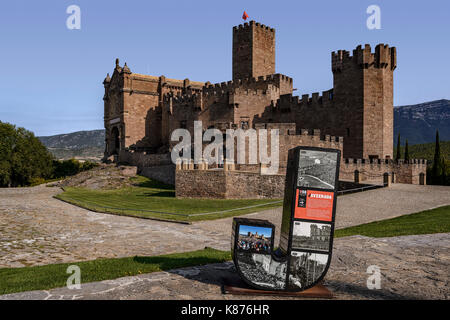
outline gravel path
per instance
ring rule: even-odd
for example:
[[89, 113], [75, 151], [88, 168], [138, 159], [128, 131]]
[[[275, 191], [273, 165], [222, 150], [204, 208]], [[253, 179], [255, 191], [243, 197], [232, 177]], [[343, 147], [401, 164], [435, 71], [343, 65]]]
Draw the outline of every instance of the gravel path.
[[[450, 264], [450, 234], [441, 234], [381, 238], [377, 239], [357, 236], [336, 239], [330, 268], [323, 283], [333, 292], [336, 299], [450, 299], [450, 293], [448, 268]], [[242, 296], [222, 295], [220, 286], [223, 282], [222, 277], [233, 278], [238, 277], [231, 262], [214, 264], [198, 267], [194, 267], [121, 278], [113, 280], [83, 284], [79, 290], [75, 289], [60, 288], [44, 291], [34, 291], [0, 296], [0, 300], [21, 299], [238, 299]], [[381, 273], [380, 289], [368, 289], [366, 284], [368, 276], [367, 268], [372, 265], [379, 266]], [[277, 299], [277, 297], [245, 296], [246, 299]]]
[[[186, 225], [105, 214], [93, 212], [71, 205], [53, 198], [62, 189], [43, 186], [28, 188], [0, 189], [0, 267], [16, 267], [88, 260], [104, 257], [119, 257], [139, 255], [153, 255], [202, 249], [206, 246], [226, 250], [230, 248], [231, 218], [209, 221], [198, 222], [191, 225]], [[396, 184], [388, 189], [380, 189], [338, 197], [336, 226], [339, 228], [392, 217], [450, 204], [450, 187], [405, 185]], [[276, 224], [278, 232], [281, 219], [281, 209], [274, 209], [248, 215], [248, 217], [267, 219]]]

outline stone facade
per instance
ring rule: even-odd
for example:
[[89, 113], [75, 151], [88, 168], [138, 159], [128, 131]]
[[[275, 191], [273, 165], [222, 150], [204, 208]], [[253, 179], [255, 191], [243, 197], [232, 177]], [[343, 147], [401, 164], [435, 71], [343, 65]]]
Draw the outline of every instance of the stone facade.
[[396, 49], [383, 44], [377, 45], [373, 53], [369, 45], [358, 46], [351, 56], [348, 51], [340, 50], [331, 54], [331, 62], [334, 84], [332, 89], [310, 95], [293, 96], [293, 79], [285, 75], [275, 73], [275, 29], [251, 21], [233, 28], [233, 80], [215, 84], [207, 82], [195, 82], [188, 79], [178, 80], [133, 73], [126, 64], [122, 68], [117, 60], [112, 76], [107, 76], [104, 81], [105, 93], [104, 97], [105, 113], [106, 145], [105, 156], [108, 157], [122, 149], [129, 149], [152, 152], [164, 152], [170, 149], [170, 135], [175, 128], [193, 129], [193, 120], [201, 120], [205, 129], [213, 127], [221, 129], [232, 128], [254, 128], [257, 123], [295, 123], [299, 134], [301, 128], [320, 129], [323, 135], [344, 137], [343, 157], [384, 159], [393, 157], [393, 72], [396, 67]]
[[105, 158], [117, 153], [121, 150], [132, 149], [138, 151], [146, 151], [155, 153], [168, 142], [162, 139], [162, 132], [166, 129], [162, 113], [162, 97], [168, 93], [184, 92], [188, 86], [194, 92], [201, 89], [205, 83], [191, 82], [187, 79], [183, 80], [168, 79], [163, 76], [158, 77], [132, 73], [127, 65], [120, 68], [118, 58], [111, 78], [108, 74], [103, 83], [105, 88], [104, 101], [105, 150]]

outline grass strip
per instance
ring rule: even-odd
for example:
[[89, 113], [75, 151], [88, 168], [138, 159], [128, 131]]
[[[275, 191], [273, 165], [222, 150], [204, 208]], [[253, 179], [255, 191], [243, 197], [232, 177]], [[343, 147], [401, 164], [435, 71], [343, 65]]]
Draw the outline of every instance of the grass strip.
[[342, 229], [335, 230], [335, 237], [342, 237], [356, 235], [361, 235], [371, 237], [390, 237], [408, 235], [414, 235], [440, 233], [446, 233], [450, 232], [450, 206], [444, 206], [437, 208], [401, 216], [395, 218], [378, 221], [350, 227]]
[[119, 278], [122, 277], [168, 270], [185, 267], [189, 267], [203, 265], [213, 263], [219, 263], [231, 260], [230, 252], [222, 251], [210, 248], [205, 248], [204, 250], [155, 256], [140, 256], [121, 258], [100, 259], [89, 261], [28, 267], [16, 268], [0, 268], [0, 294], [4, 294], [35, 290], [43, 290], [60, 287], [65, 287], [68, 278], [70, 274], [66, 273], [67, 269], [70, 265], [77, 265], [81, 271], [81, 284], [85, 283]]

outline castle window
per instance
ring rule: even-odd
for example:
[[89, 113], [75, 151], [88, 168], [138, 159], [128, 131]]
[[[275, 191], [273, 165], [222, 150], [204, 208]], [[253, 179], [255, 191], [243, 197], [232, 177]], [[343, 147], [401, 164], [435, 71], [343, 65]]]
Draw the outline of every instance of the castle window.
[[241, 121], [241, 129], [245, 130], [249, 128], [249, 122], [247, 121]]
[[333, 91], [330, 91], [329, 94], [329, 100], [332, 100], [333, 98]]
[[181, 122], [180, 120], [180, 128], [182, 129], [186, 129], [187, 127], [187, 125], [186, 120], [182, 120]]
[[345, 129], [347, 130], [347, 136], [350, 136], [350, 128]]

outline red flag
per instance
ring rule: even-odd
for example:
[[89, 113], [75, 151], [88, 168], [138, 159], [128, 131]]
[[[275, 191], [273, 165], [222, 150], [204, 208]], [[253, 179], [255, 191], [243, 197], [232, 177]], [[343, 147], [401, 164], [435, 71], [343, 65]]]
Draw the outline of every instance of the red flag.
[[247, 13], [244, 11], [242, 18], [243, 19], [245, 20], [249, 17]]

